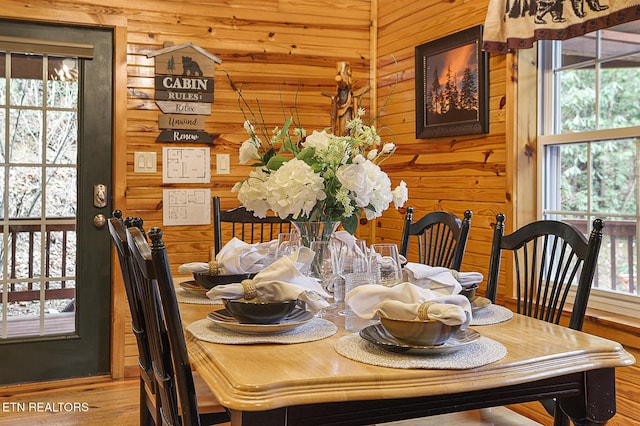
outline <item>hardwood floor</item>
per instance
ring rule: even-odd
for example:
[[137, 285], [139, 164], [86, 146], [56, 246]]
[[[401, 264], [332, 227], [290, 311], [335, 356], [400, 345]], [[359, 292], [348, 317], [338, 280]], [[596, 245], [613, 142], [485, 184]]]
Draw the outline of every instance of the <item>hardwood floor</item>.
[[60, 381], [49, 384], [43, 383], [4, 387], [0, 388], [0, 425], [25, 426], [39, 425], [68, 426], [91, 425], [97, 426], [108, 425], [119, 426], [138, 424], [139, 416], [138, 390], [139, 380], [135, 378], [120, 380], [111, 380], [107, 378], [94, 378], [90, 380], [83, 379], [79, 380]]
[[[79, 379], [49, 383], [38, 383], [4, 387], [0, 387], [0, 425], [23, 426], [45, 425], [58, 426], [122, 426], [137, 425], [139, 418], [138, 390], [139, 382], [137, 378], [131, 378], [120, 380], [112, 380], [104, 378]], [[390, 426], [462, 426], [466, 425], [529, 426], [538, 424], [503, 407], [484, 410], [478, 410], [467, 412], [384, 424]]]

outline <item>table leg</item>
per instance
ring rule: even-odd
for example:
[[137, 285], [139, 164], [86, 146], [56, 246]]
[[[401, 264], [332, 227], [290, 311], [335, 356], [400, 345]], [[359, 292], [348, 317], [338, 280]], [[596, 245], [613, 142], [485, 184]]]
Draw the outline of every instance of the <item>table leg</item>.
[[569, 416], [576, 426], [600, 425], [605, 423], [615, 415], [616, 411], [615, 376], [615, 370], [612, 368], [587, 371], [583, 373], [584, 390], [581, 396], [564, 398], [558, 402], [563, 411]]

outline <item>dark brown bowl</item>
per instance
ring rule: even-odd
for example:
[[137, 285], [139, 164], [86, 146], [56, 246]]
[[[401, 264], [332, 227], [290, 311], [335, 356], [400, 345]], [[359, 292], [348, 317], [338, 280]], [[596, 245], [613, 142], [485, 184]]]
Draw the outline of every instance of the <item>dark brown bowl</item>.
[[463, 286], [461, 291], [460, 292], [461, 295], [463, 295], [468, 298], [471, 303], [477, 296], [476, 297], [476, 292], [479, 287], [480, 286], [476, 283], [466, 287]]
[[450, 326], [436, 320], [410, 320], [390, 318], [380, 315], [381, 323], [385, 330], [399, 341], [417, 346], [438, 346], [444, 343], [455, 333], [460, 329], [460, 325], [454, 326]]
[[193, 273], [194, 278], [197, 283], [206, 289], [210, 289], [218, 285], [231, 284], [236, 283], [240, 283], [246, 279], [252, 278], [256, 274], [247, 274], [225, 275], [214, 275], [207, 273]]
[[241, 323], [252, 324], [273, 324], [278, 323], [288, 316], [298, 304], [298, 300], [276, 301], [266, 301], [238, 299], [237, 300], [223, 299], [224, 306], [229, 313]]

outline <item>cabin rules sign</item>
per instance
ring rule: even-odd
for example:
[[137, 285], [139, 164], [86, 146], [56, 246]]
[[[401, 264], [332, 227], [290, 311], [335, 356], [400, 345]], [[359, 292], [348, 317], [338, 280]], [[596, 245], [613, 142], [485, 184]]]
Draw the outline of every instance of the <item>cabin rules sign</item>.
[[159, 116], [158, 123], [161, 132], [157, 139], [158, 142], [212, 143], [212, 138], [205, 130], [205, 119], [211, 112], [211, 105], [214, 99], [214, 77], [215, 65], [221, 63], [220, 59], [192, 43], [188, 42], [178, 45], [165, 47], [148, 55], [155, 58], [155, 100], [163, 114]]

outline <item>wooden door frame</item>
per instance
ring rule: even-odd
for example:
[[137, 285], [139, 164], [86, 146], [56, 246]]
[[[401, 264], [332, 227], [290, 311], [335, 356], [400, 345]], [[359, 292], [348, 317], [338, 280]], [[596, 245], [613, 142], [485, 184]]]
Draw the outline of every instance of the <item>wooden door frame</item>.
[[[100, 15], [69, 11], [56, 11], [31, 3], [27, 9], [21, 1], [10, 1], [3, 5], [3, 9], [0, 13], [0, 18], [11, 19], [19, 21], [49, 23], [92, 27], [109, 28], [113, 30], [114, 37], [113, 92], [113, 116], [112, 187], [110, 191], [113, 209], [123, 209], [125, 204], [126, 173], [127, 163], [126, 157], [127, 151], [126, 126], [127, 102], [127, 18], [122, 16]], [[125, 338], [127, 307], [127, 302], [122, 280], [118, 273], [120, 268], [112, 268], [111, 287], [111, 345], [110, 362], [111, 378], [116, 379], [124, 377], [125, 365]], [[112, 250], [111, 264], [116, 265], [115, 254]]]

